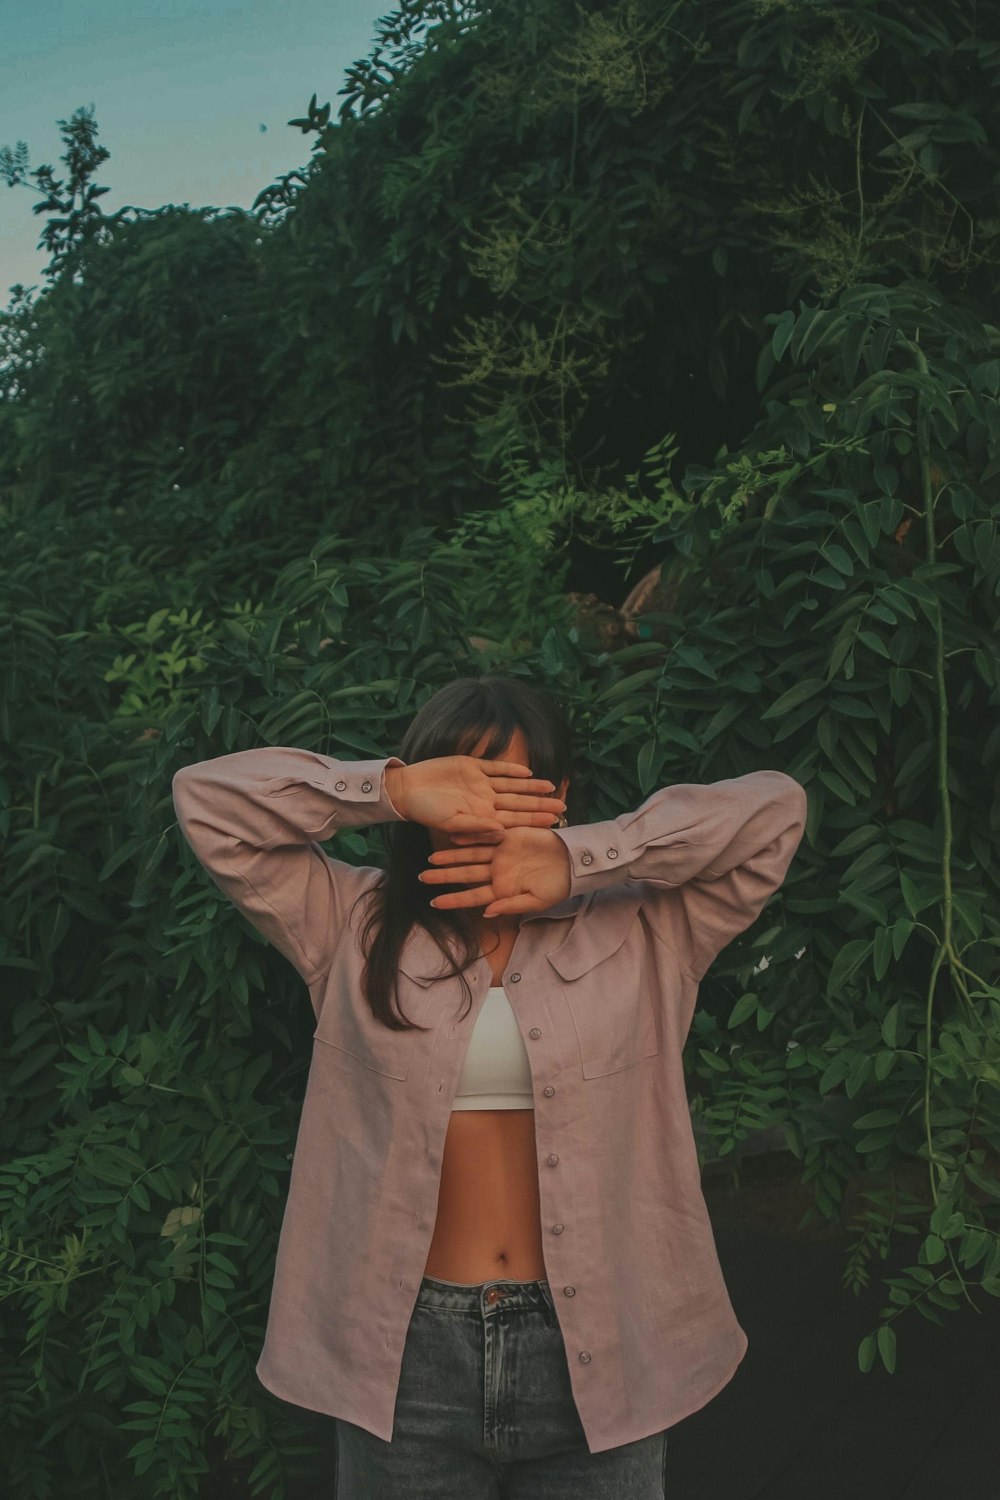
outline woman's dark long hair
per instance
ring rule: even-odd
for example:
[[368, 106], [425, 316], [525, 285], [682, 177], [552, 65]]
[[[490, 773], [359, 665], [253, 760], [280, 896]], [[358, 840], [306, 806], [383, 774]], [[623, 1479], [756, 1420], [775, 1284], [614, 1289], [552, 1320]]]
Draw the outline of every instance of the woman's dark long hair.
[[[571, 731], [563, 708], [551, 694], [512, 676], [492, 674], [456, 679], [433, 694], [414, 716], [396, 753], [407, 765], [428, 759], [470, 753], [483, 734], [491, 732], [480, 758], [498, 758], [518, 727], [526, 738], [533, 776], [558, 784], [572, 775]], [[417, 879], [432, 851], [428, 829], [407, 819], [384, 825], [389, 865], [383, 880], [366, 894], [370, 908], [361, 935], [365, 962], [361, 983], [374, 1016], [392, 1029], [428, 1029], [408, 1020], [399, 1006], [393, 1008], [400, 951], [415, 922], [426, 929], [450, 965], [449, 974], [460, 974], [471, 1006], [472, 992], [463, 971], [481, 955], [474, 925], [479, 909], [445, 910], [429, 907], [431, 890]], [[572, 784], [567, 793], [567, 822], [572, 822], [580, 800]], [[433, 895], [465, 889], [462, 885], [434, 884]], [[452, 941], [457, 938], [462, 952], [455, 953]]]

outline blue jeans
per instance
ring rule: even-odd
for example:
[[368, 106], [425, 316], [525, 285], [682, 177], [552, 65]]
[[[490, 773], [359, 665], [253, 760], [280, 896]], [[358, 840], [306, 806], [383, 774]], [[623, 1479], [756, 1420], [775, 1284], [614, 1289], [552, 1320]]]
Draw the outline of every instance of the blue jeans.
[[579, 1500], [663, 1500], [667, 1431], [594, 1454], [589, 1452], [572, 1393], [565, 1349], [547, 1280], [500, 1279], [479, 1284], [461, 1284], [423, 1276], [404, 1346], [392, 1441], [388, 1442], [337, 1417], [336, 1500]]

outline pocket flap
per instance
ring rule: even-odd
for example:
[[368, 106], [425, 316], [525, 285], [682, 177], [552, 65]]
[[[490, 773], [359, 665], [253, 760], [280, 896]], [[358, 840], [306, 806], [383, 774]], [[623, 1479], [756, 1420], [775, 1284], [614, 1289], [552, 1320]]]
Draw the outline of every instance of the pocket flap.
[[641, 896], [635, 892], [608, 888], [594, 894], [589, 903], [581, 908], [566, 937], [558, 947], [546, 955], [549, 962], [564, 979], [576, 979], [616, 952], [623, 944], [642, 904]]

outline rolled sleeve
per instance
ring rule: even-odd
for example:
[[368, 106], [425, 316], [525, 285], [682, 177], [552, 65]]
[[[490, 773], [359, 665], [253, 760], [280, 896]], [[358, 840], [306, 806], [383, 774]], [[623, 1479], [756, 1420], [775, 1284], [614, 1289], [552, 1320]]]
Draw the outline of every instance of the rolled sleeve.
[[181, 830], [195, 856], [217, 886], [267, 940], [282, 952], [310, 984], [326, 971], [347, 922], [347, 914], [359, 888], [359, 867], [330, 857], [318, 845], [341, 830], [403, 819], [386, 791], [385, 770], [406, 764], [396, 756], [350, 762], [295, 747], [263, 747], [217, 757], [180, 768], [173, 777], [173, 799]]
[[804, 831], [809, 804], [804, 788], [787, 772], [763, 770], [709, 784], [677, 783], [653, 793], [640, 807], [611, 820], [554, 830], [568, 848], [571, 897], [627, 881], [642, 883], [652, 924], [675, 953], [682, 966], [699, 978], [718, 951], [755, 920], [770, 895], [780, 886]]

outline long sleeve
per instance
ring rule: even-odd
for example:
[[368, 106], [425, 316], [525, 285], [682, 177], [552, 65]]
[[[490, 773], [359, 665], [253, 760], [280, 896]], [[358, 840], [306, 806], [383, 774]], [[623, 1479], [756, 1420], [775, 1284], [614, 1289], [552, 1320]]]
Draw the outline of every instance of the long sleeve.
[[405, 765], [398, 757], [348, 761], [293, 747], [263, 747], [223, 755], [178, 769], [172, 780], [173, 801], [183, 835], [211, 879], [269, 941], [284, 954], [309, 984], [328, 969], [336, 943], [365, 878], [357, 867], [328, 857], [315, 841], [328, 839], [340, 829], [403, 819], [385, 792], [385, 769]]
[[656, 791], [637, 809], [609, 820], [555, 830], [568, 848], [571, 868], [571, 896], [626, 881], [641, 881], [656, 889], [646, 906], [651, 924], [691, 976], [700, 979], [720, 950], [755, 920], [771, 894], [781, 885], [804, 831], [808, 805], [804, 787], [783, 771], [763, 770], [709, 784], [674, 784]]

